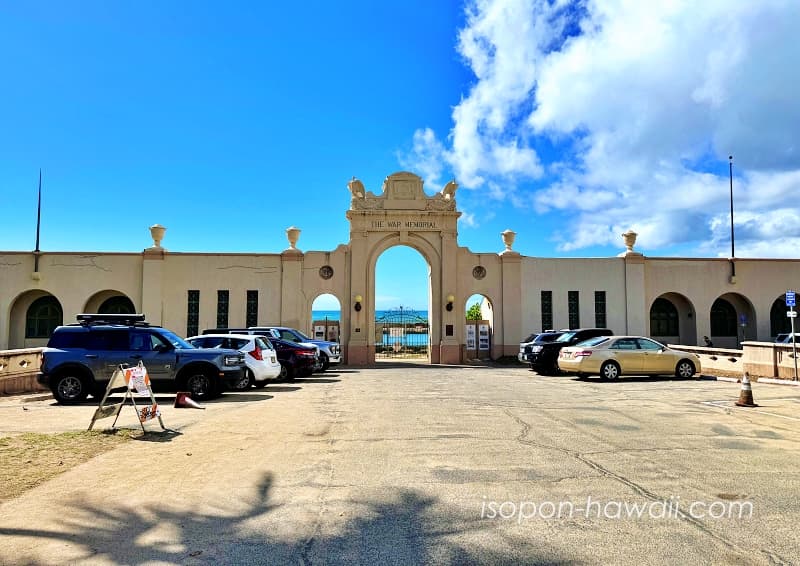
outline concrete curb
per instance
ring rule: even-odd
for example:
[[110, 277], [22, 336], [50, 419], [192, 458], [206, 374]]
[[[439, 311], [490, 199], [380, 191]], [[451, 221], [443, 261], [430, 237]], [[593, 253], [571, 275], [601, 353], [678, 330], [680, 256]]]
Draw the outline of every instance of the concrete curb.
[[722, 381], [736, 383], [740, 381], [740, 379], [731, 377], [720, 376], [706, 375], [702, 375], [698, 378], [701, 380], [718, 381]]
[[[782, 385], [796, 386], [800, 386], [800, 381], [787, 380], [783, 379], [768, 378], [764, 377], [765, 378], [756, 378], [756, 380], [751, 383], [758, 383]], [[698, 379], [702, 380], [721, 381], [736, 383], [741, 382], [741, 378], [737, 378], [721, 376], [705, 375], [701, 375]]]

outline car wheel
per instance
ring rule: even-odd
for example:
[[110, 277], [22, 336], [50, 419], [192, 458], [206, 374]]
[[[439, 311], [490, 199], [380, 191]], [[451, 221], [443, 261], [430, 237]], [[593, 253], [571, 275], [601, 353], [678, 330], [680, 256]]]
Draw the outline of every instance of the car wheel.
[[609, 380], [615, 380], [619, 377], [620, 373], [620, 368], [618, 364], [614, 362], [605, 362], [602, 366], [600, 372], [601, 378]]
[[677, 377], [686, 379], [690, 378], [694, 375], [696, 370], [694, 365], [691, 361], [687, 360], [682, 360], [677, 364], [675, 373]]
[[191, 396], [194, 400], [203, 401], [213, 398], [216, 393], [216, 389], [214, 385], [214, 379], [209, 373], [205, 373], [196, 369], [186, 378], [185, 382], [187, 390], [191, 393]]
[[231, 389], [238, 391], [246, 390], [250, 388], [254, 381], [254, 377], [251, 370], [247, 369], [242, 377], [237, 381], [231, 384]]
[[279, 376], [279, 380], [284, 381], [291, 381], [294, 377], [294, 372], [291, 366], [284, 362], [280, 362], [281, 370]]
[[68, 405], [74, 405], [83, 402], [89, 394], [89, 388], [85, 377], [74, 371], [67, 371], [57, 375], [52, 386], [53, 396], [59, 404]]
[[320, 361], [322, 362], [322, 366], [321, 371], [323, 372], [327, 371], [330, 366], [329, 358], [325, 353], [321, 353], [320, 356]]

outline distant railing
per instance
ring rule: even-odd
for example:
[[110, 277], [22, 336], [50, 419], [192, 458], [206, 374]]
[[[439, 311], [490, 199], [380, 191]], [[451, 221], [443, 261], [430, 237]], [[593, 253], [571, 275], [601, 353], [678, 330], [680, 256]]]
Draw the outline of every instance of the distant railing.
[[44, 348], [27, 348], [29, 349], [0, 350], [0, 395], [8, 395], [40, 391], [44, 391], [47, 389], [37, 383], [36, 376], [40, 368], [41, 353]]

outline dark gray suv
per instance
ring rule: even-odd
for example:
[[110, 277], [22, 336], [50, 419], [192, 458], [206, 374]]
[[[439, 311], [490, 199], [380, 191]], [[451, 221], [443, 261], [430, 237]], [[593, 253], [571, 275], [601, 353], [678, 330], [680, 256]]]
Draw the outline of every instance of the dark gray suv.
[[[541, 374], [557, 375], [559, 372], [557, 362], [560, 351], [562, 347], [575, 345], [583, 341], [600, 336], [610, 336], [614, 334], [610, 329], [592, 328], [586, 328], [582, 329], [573, 329], [560, 331], [558, 335], [551, 341], [537, 343], [532, 348], [528, 356], [527, 360], [530, 364], [531, 369]], [[547, 333], [541, 336], [547, 336]]]
[[56, 400], [62, 404], [77, 404], [90, 394], [101, 397], [114, 370], [122, 364], [135, 365], [142, 361], [154, 385], [167, 384], [180, 390], [189, 391], [196, 400], [207, 400], [222, 392], [227, 384], [241, 380], [245, 371], [244, 354], [236, 350], [208, 349], [195, 348], [180, 337], [164, 328], [147, 324], [144, 315], [112, 315], [80, 314], [77, 323], [57, 327], [42, 354], [41, 370], [37, 377], [38, 382], [51, 389]]

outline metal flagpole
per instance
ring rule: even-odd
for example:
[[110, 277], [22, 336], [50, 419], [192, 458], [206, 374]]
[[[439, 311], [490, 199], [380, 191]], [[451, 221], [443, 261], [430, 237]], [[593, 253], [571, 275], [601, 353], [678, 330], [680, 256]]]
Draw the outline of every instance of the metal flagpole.
[[39, 176], [38, 198], [37, 211], [36, 240], [35, 244], [34, 257], [34, 272], [38, 272], [40, 248], [40, 229], [41, 207], [41, 198], [42, 176], [42, 172], [40, 167]]
[[735, 259], [734, 234], [734, 219], [733, 196], [733, 177], [732, 173], [733, 165], [733, 156], [729, 154], [729, 168], [730, 190], [730, 207], [731, 229], [731, 274], [732, 282], [735, 282], [735, 277], [736, 275], [734, 257]]

